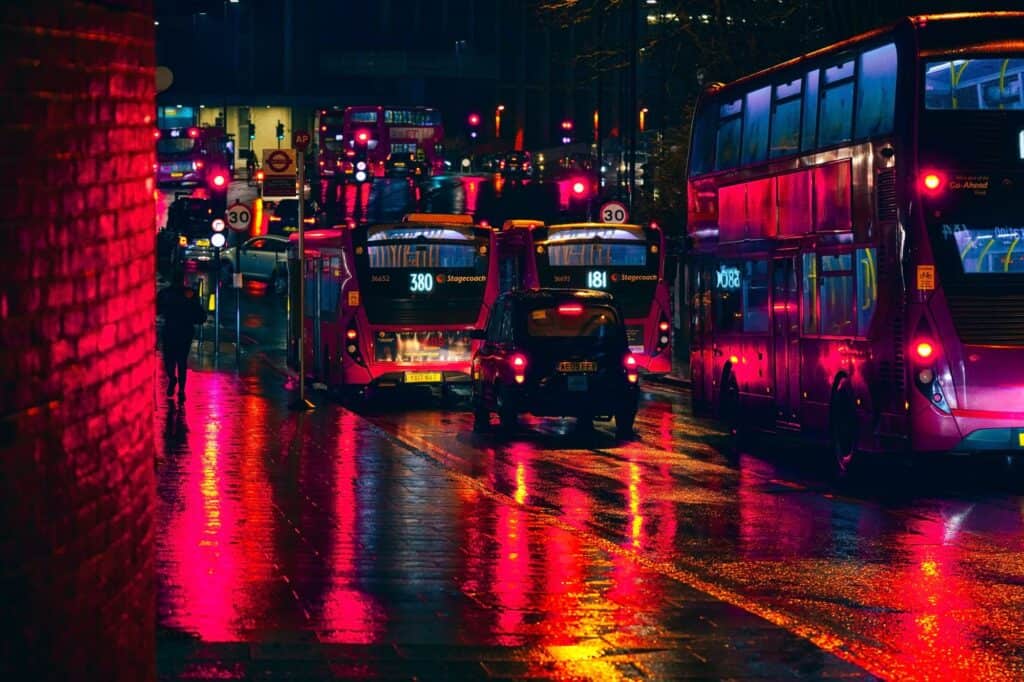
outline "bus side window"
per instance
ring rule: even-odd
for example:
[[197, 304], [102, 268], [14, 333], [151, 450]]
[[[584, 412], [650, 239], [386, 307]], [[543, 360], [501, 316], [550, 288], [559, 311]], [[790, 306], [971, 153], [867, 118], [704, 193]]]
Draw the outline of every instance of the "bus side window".
[[877, 249], [873, 248], [856, 250], [857, 262], [857, 327], [859, 336], [867, 336], [869, 329], [877, 304], [878, 293], [877, 270]]
[[803, 253], [802, 258], [803, 271], [802, 284], [802, 333], [807, 334], [819, 334], [818, 317], [818, 281], [817, 256], [813, 253]]
[[852, 253], [842, 254], [822, 254], [821, 259], [820, 295], [821, 299], [821, 334], [832, 336], [852, 336], [856, 334], [856, 318], [854, 312], [856, 302], [854, 289]]
[[765, 259], [760, 261], [752, 261], [745, 263], [745, 271], [743, 287], [743, 313], [744, 317], [743, 332], [766, 333], [769, 328], [768, 304], [769, 300], [769, 286], [768, 263]]

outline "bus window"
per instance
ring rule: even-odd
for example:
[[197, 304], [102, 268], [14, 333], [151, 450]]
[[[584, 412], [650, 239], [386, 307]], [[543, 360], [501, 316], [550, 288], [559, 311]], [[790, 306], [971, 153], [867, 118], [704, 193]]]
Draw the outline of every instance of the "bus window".
[[896, 92], [897, 64], [897, 53], [895, 45], [891, 43], [861, 54], [857, 82], [856, 125], [856, 134], [858, 138], [892, 134]]
[[700, 111], [696, 118], [693, 136], [692, 151], [689, 172], [691, 176], [703, 174], [714, 170], [715, 139], [716, 127], [718, 119], [716, 106], [709, 104]]
[[803, 151], [808, 151], [814, 148], [815, 143], [817, 126], [819, 70], [815, 69], [808, 73], [805, 80], [806, 84], [803, 100], [803, 130], [801, 147]]
[[1006, 109], [1019, 110], [1024, 109], [1024, 102], [1021, 97], [1022, 88], [1020, 79], [1024, 70], [1024, 59], [989, 58], [980, 59], [945, 61], [930, 61], [925, 63], [925, 105], [927, 109], [964, 109], [968, 110], [989, 109]]
[[743, 165], [757, 163], [767, 159], [769, 124], [769, 116], [771, 104], [771, 87], [767, 86], [751, 92], [746, 95], [743, 119], [743, 146], [741, 162]]
[[740, 152], [742, 100], [736, 100], [730, 104], [722, 105], [721, 110], [722, 117], [718, 128], [716, 154], [716, 170], [734, 169], [739, 161]]
[[713, 297], [715, 320], [714, 329], [719, 332], [727, 333], [741, 331], [743, 319], [741, 287], [741, 269], [737, 262], [722, 262], [715, 274], [715, 284]]
[[821, 119], [819, 131], [819, 146], [826, 146], [850, 140], [852, 135], [853, 93], [853, 84], [854, 63], [853, 60], [825, 69], [825, 85], [823, 91], [821, 106]]
[[776, 86], [775, 91], [775, 102], [772, 113], [771, 132], [771, 138], [769, 156], [773, 158], [799, 152], [800, 130], [801, 101], [799, 96], [801, 92], [801, 80], [797, 79], [790, 83]]
[[341, 261], [338, 256], [323, 257], [322, 262], [320, 282], [320, 310], [322, 318], [333, 319], [336, 315], [339, 305], [341, 273]]
[[878, 294], [877, 271], [877, 248], [858, 249], [856, 253], [857, 261], [857, 328], [859, 335], [866, 336], [876, 308]]
[[802, 293], [802, 331], [806, 334], [818, 334], [818, 274], [816, 253], [805, 253], [802, 257], [803, 268]]
[[743, 332], [766, 333], [769, 327], [768, 305], [769, 301], [769, 288], [768, 261], [745, 262], [745, 275], [743, 279]]
[[821, 334], [829, 336], [853, 336], [855, 332], [853, 275], [851, 254], [830, 255], [826, 254], [821, 256], [820, 298], [821, 302]]

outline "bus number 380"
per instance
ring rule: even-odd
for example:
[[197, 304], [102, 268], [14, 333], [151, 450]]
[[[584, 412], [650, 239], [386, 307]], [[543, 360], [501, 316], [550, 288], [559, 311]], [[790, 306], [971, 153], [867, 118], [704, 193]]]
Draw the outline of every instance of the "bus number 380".
[[432, 291], [434, 285], [434, 281], [432, 275], [428, 273], [410, 273], [410, 292], [423, 293]]

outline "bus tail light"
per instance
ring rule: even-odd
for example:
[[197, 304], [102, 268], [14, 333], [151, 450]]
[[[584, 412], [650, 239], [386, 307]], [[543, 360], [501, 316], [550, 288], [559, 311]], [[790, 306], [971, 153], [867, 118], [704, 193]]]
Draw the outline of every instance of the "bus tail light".
[[346, 342], [346, 350], [350, 357], [358, 364], [362, 365], [363, 361], [358, 346], [358, 332], [356, 328], [350, 325], [345, 332]]
[[629, 383], [636, 384], [638, 381], [638, 363], [635, 357], [632, 353], [628, 353], [624, 356], [623, 363]]
[[525, 373], [527, 365], [527, 360], [525, 356], [519, 353], [513, 354], [509, 359], [514, 375], [514, 379], [517, 384], [522, 384], [525, 380]]
[[934, 345], [930, 339], [918, 339], [913, 345], [913, 355], [918, 362], [925, 363], [930, 362], [936, 357], [936, 350]]
[[193, 166], [194, 170], [201, 170], [204, 166], [204, 162], [201, 160], [197, 160], [193, 162]]
[[932, 170], [924, 172], [921, 177], [921, 185], [926, 194], [936, 195], [942, 192], [946, 184], [945, 179], [942, 173]]

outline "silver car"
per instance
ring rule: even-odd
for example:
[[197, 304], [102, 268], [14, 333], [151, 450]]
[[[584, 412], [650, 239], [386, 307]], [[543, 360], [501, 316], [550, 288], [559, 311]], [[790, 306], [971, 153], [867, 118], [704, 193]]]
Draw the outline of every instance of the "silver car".
[[[263, 235], [246, 239], [240, 246], [223, 248], [220, 252], [220, 273], [222, 283], [229, 283], [235, 268], [235, 252], [237, 247], [239, 270], [245, 280], [252, 279], [270, 284], [276, 293], [283, 294], [287, 292], [287, 254], [288, 238], [275, 235]], [[214, 250], [209, 244], [209, 240], [198, 240], [193, 244], [185, 248], [184, 257], [186, 261], [195, 260], [201, 269], [208, 269], [213, 266]]]

